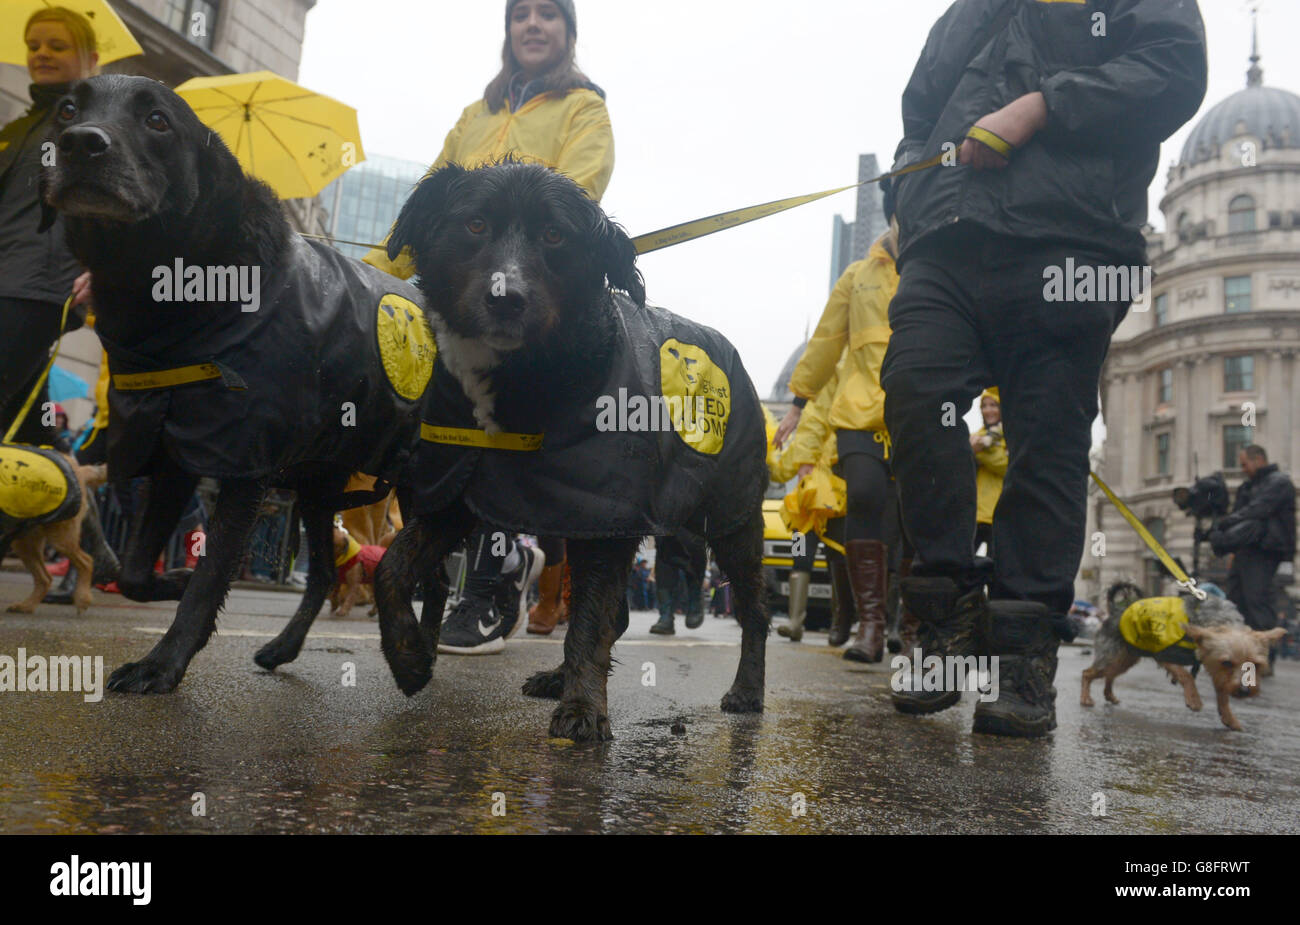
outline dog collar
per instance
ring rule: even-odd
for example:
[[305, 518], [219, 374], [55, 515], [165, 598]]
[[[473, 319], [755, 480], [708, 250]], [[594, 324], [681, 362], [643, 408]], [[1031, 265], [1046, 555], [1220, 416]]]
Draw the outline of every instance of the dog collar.
[[205, 381], [222, 380], [227, 387], [233, 390], [241, 390], [247, 388], [246, 383], [236, 374], [231, 371], [225, 370], [215, 363], [204, 363], [158, 371], [134, 374], [117, 374], [112, 376], [113, 385], [119, 391], [141, 391], [173, 388]]
[[513, 451], [520, 452], [533, 452], [541, 450], [545, 434], [525, 434], [501, 432], [489, 435], [486, 431], [475, 429], [436, 426], [425, 423], [421, 427], [421, 439], [426, 442], [433, 443]]

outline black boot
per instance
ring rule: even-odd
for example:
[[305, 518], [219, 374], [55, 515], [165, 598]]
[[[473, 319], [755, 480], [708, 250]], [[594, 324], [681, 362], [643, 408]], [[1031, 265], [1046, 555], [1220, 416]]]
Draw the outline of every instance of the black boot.
[[999, 686], [997, 699], [990, 702], [981, 701], [976, 705], [973, 732], [986, 734], [1025, 737], [1041, 737], [1056, 727], [1054, 679], [1060, 638], [1046, 606], [1035, 601], [990, 601], [989, 655], [998, 657]]
[[[932, 655], [965, 657], [983, 654], [987, 616], [987, 602], [981, 586], [965, 592], [951, 579], [946, 577], [910, 577], [902, 581], [901, 593], [904, 604], [918, 620], [918, 649], [902, 654], [910, 659], [925, 658]], [[909, 714], [927, 714], [941, 711], [959, 703], [961, 690], [893, 690], [890, 697], [896, 710]]]
[[649, 632], [658, 635], [675, 635], [674, 618], [674, 587], [665, 587], [657, 581], [656, 585], [657, 599], [660, 616], [659, 620], [649, 628]]
[[832, 622], [828, 636], [828, 645], [836, 647], [844, 645], [850, 637], [854, 618], [853, 591], [849, 580], [846, 562], [842, 556], [828, 557], [828, 569], [830, 574], [832, 589]]
[[88, 492], [87, 504], [88, 509], [82, 524], [81, 539], [82, 549], [91, 555], [94, 561], [92, 580], [95, 584], [108, 584], [117, 580], [120, 576], [120, 560], [104, 536], [103, 530], [94, 493]]

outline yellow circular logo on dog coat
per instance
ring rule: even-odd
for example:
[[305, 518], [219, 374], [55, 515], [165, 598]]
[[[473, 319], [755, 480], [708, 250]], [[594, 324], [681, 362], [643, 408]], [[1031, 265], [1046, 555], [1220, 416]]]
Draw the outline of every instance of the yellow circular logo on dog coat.
[[420, 307], [409, 299], [391, 293], [385, 295], [379, 304], [377, 316], [377, 336], [379, 352], [386, 375], [398, 395], [409, 401], [416, 401], [421, 398], [432, 375], [437, 352], [436, 344]]
[[62, 470], [51, 460], [41, 455], [16, 446], [0, 446], [0, 511], [18, 520], [26, 520], [46, 515], [56, 511], [68, 496], [68, 483]]
[[1195, 644], [1183, 639], [1188, 621], [1183, 601], [1177, 597], [1159, 597], [1139, 600], [1127, 608], [1122, 614], [1120, 620], [1120, 631], [1123, 638], [1132, 645], [1144, 651], [1154, 653], [1179, 643], [1194, 649]]
[[662, 344], [660, 351], [662, 392], [675, 432], [690, 447], [702, 453], [715, 456], [722, 450], [732, 402], [732, 397], [728, 377], [700, 347], [670, 339]]

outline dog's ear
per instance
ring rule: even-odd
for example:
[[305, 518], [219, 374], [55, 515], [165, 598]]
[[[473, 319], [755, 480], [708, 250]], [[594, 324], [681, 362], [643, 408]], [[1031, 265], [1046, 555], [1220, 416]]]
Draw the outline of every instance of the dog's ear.
[[636, 266], [637, 251], [634, 244], [623, 228], [602, 214], [595, 230], [596, 253], [611, 287], [627, 292], [639, 307], [645, 307], [646, 296], [643, 278]]
[[1184, 633], [1187, 638], [1197, 642], [1202, 641], [1209, 633], [1209, 629], [1188, 623], [1184, 628]]
[[452, 164], [427, 174], [414, 189], [404, 205], [390, 234], [387, 247], [387, 253], [390, 260], [396, 260], [399, 254], [408, 247], [418, 251], [423, 246], [429, 230], [437, 224], [438, 220], [445, 211], [453, 184], [468, 172], [459, 164]]
[[1255, 637], [1262, 642], [1267, 643], [1271, 643], [1281, 641], [1287, 634], [1287, 630], [1284, 626], [1264, 631], [1253, 631]]

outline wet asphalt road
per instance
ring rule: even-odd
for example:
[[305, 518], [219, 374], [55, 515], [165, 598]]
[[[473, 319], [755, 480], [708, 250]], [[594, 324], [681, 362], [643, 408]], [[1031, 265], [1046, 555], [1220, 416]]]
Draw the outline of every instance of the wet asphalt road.
[[[320, 620], [297, 662], [270, 674], [253, 665], [251, 654], [282, 627], [296, 594], [235, 590], [219, 629], [176, 692], [161, 696], [107, 695], [96, 704], [75, 693], [0, 693], [0, 833], [429, 833], [638, 832], [901, 833], [1279, 833], [1300, 830], [1300, 663], [1282, 662], [1260, 697], [1235, 707], [1246, 731], [1232, 733], [1219, 724], [1207, 678], [1198, 681], [1207, 711], [1191, 714], [1154, 664], [1144, 661], [1117, 682], [1120, 706], [1079, 707], [1078, 686], [1086, 649], [1064, 648], [1057, 680], [1059, 729], [1046, 741], [1007, 740], [970, 734], [973, 693], [955, 709], [922, 720], [895, 714], [888, 701], [890, 668], [847, 664], [815, 633], [796, 646], [774, 635], [769, 640], [767, 710], [762, 716], [725, 716], [717, 706], [735, 671], [740, 633], [735, 623], [709, 617], [701, 630], [666, 639], [646, 633], [654, 615], [635, 612], [608, 689], [615, 741], [593, 746], [547, 740], [551, 703], [523, 697], [518, 686], [531, 673], [560, 663], [560, 640], [518, 637], [497, 657], [439, 657], [431, 686], [409, 701], [394, 687], [382, 658], [374, 620]], [[99, 592], [88, 616], [45, 604], [33, 617], [0, 613], [0, 653], [103, 655], [106, 673], [147, 651], [170, 621], [173, 605], [139, 605]], [[26, 596], [29, 578], [0, 574], [0, 607]], [[355, 666], [355, 686], [344, 686], [346, 662]], [[202, 793], [207, 815], [193, 815], [196, 793]], [[653, 663], [655, 685], [645, 686], [646, 663]]]

